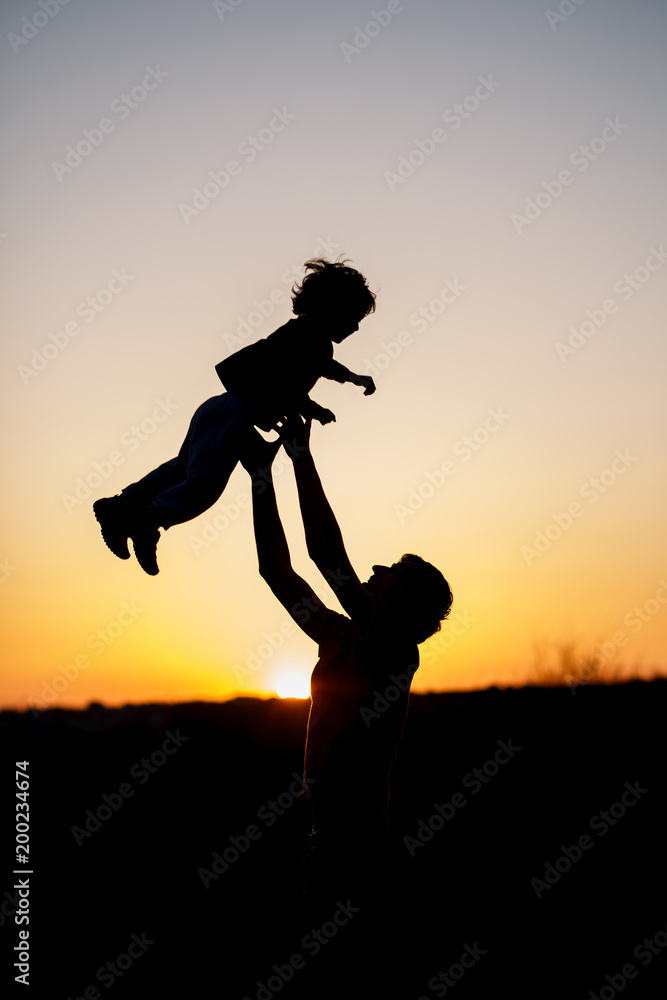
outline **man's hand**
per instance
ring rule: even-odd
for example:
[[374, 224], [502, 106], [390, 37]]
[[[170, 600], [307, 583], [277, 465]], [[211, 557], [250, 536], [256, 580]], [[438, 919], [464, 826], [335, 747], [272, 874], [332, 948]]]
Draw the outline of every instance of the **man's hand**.
[[248, 430], [241, 442], [239, 459], [244, 468], [252, 475], [260, 470], [270, 468], [277, 452], [283, 444], [281, 436], [274, 442], [267, 442], [253, 427]]
[[364, 395], [368, 395], [372, 394], [377, 390], [373, 379], [369, 376], [355, 375], [353, 383], [364, 388]]
[[312, 421], [310, 417], [304, 421], [299, 413], [293, 413], [284, 417], [277, 427], [282, 442], [289, 457], [294, 461], [302, 454], [308, 454], [310, 450], [310, 436]]

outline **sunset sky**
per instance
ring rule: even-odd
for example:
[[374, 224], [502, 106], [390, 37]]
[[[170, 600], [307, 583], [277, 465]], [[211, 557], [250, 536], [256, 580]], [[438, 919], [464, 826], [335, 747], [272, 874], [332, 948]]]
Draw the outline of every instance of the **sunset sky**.
[[[158, 548], [159, 577], [113, 557], [103, 544], [91, 507], [177, 453], [195, 407], [222, 389], [213, 367], [222, 358], [285, 323], [291, 316], [290, 288], [310, 256], [349, 257], [377, 294], [377, 310], [334, 354], [345, 366], [376, 377], [376, 395], [322, 380], [311, 395], [338, 415], [336, 424], [313, 428], [313, 454], [359, 577], [414, 551], [441, 568], [455, 592], [452, 619], [426, 644], [412, 690], [464, 690], [539, 681], [568, 644], [580, 669], [597, 646], [612, 677], [667, 675], [667, 583], [665, 434], [665, 291], [667, 287], [667, 147], [664, 110], [667, 9], [661, 0], [552, 0], [408, 0], [386, 3], [237, 0], [225, 2], [10, 0], [2, 5], [4, 159], [0, 251], [4, 255], [2, 401], [5, 423], [0, 547], [3, 707], [223, 699], [242, 693], [272, 694], [287, 673], [310, 674], [317, 648], [290, 620], [257, 573], [247, 474], [239, 466], [215, 508], [165, 533]], [[275, 486], [296, 569], [338, 610], [335, 598], [307, 557], [290, 463], [279, 453]]]

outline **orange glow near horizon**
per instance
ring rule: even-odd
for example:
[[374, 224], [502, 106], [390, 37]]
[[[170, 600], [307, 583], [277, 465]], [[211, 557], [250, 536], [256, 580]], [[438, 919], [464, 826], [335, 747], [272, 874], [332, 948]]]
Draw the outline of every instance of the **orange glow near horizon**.
[[[451, 618], [422, 647], [413, 691], [471, 690], [574, 678], [602, 681], [667, 675], [667, 602], [664, 335], [665, 250], [663, 89], [666, 9], [657, 4], [582, 6], [554, 29], [542, 11], [493, 3], [410, 5], [359, 53], [340, 49], [360, 18], [358, 3], [319, 4], [317, 16], [286, 18], [282, 5], [242, 5], [222, 23], [213, 9], [174, 4], [169, 17], [151, 0], [146, 5], [97, 5], [92, 13], [69, 7], [5, 62], [12, 93], [6, 131], [13, 136], [0, 237], [5, 277], [2, 388], [5, 489], [0, 496], [0, 599], [4, 615], [0, 706], [17, 709], [274, 696], [292, 671], [309, 678], [318, 649], [287, 615], [258, 574], [246, 472], [239, 466], [213, 509], [162, 534], [155, 578], [106, 550], [91, 510], [95, 498], [116, 494], [177, 453], [196, 407], [221, 389], [215, 363], [291, 319], [290, 288], [311, 256], [348, 257], [377, 294], [377, 309], [334, 352], [341, 363], [376, 380], [377, 393], [320, 379], [311, 397], [336, 414], [336, 423], [312, 428], [312, 452], [358, 575], [414, 551], [441, 569], [455, 593]], [[337, 600], [307, 555], [291, 464], [281, 451], [275, 461], [276, 492], [295, 568], [336, 612]], [[148, 65], [164, 74], [138, 105], [121, 115], [111, 105], [145, 78]], [[85, 135], [107, 116], [113, 126], [93, 148]], [[240, 166], [223, 187], [211, 178], [234, 159]], [[8, 6], [6, 34], [16, 29]]]

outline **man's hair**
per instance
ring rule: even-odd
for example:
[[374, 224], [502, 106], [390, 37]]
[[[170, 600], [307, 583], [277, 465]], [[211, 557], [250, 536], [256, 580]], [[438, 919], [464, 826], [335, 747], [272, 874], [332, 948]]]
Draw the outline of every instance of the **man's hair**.
[[308, 273], [300, 284], [295, 284], [292, 289], [293, 311], [296, 315], [314, 315], [329, 311], [353, 316], [360, 320], [375, 310], [375, 296], [368, 286], [365, 277], [356, 269], [347, 266], [348, 260], [330, 262], [323, 258], [315, 258], [306, 261], [304, 267]]
[[404, 554], [398, 563], [410, 562], [419, 568], [419, 575], [414, 573], [410, 588], [403, 599], [405, 618], [416, 642], [421, 643], [441, 629], [441, 622], [447, 618], [453, 602], [452, 591], [447, 581], [438, 569], [415, 554]]

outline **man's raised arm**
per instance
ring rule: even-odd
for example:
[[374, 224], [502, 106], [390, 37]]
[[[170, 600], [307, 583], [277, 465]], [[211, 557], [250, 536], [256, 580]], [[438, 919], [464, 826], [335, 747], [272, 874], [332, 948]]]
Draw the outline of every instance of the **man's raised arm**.
[[353, 620], [364, 630], [370, 621], [373, 607], [373, 600], [370, 594], [362, 585], [348, 558], [340, 528], [323, 489], [309, 446], [310, 422], [303, 423], [298, 415], [291, 415], [284, 423], [280, 431], [287, 453], [292, 458], [308, 552], [334, 591], [340, 603]]
[[248, 436], [244, 445], [241, 461], [252, 478], [253, 520], [260, 574], [297, 624], [316, 642], [321, 642], [328, 610], [308, 584], [293, 570], [288, 546], [277, 505], [271, 467], [275, 455], [282, 442], [268, 443], [254, 430]]

